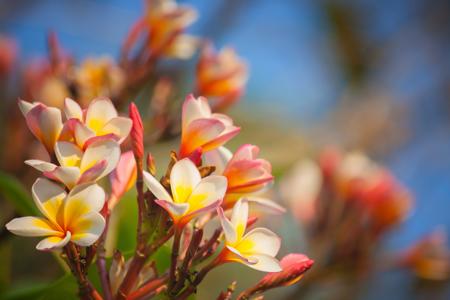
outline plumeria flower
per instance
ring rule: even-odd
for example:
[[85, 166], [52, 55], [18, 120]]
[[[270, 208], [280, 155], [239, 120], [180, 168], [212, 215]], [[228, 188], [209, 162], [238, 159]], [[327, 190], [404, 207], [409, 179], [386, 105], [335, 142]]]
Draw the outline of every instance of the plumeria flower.
[[279, 262], [275, 257], [279, 250], [281, 245], [281, 239], [273, 232], [265, 228], [255, 228], [245, 234], [248, 218], [248, 202], [245, 200], [239, 200], [233, 208], [231, 220], [227, 219], [221, 207], [217, 209], [225, 236], [225, 246], [218, 258], [223, 262], [234, 261], [242, 263], [254, 269], [266, 272], [278, 272], [282, 270]]
[[201, 154], [214, 149], [224, 144], [240, 132], [240, 128], [233, 125], [232, 119], [225, 115], [216, 113], [212, 113], [206, 98], [202, 97], [196, 98], [192, 95], [188, 95], [184, 103], [182, 110], [182, 130], [181, 143], [179, 153], [180, 157], [189, 157], [197, 163]]
[[26, 120], [26, 122], [30, 130], [33, 134], [46, 148], [49, 154], [52, 154], [54, 150], [54, 146], [60, 135], [63, 126], [61, 112], [58, 108], [53, 107], [49, 107], [41, 103], [37, 102], [32, 103], [21, 100], [19, 100], [19, 107]]
[[233, 48], [224, 48], [217, 54], [210, 44], [204, 47], [197, 65], [196, 74], [196, 89], [199, 94], [204, 96], [217, 98], [214, 104], [215, 109], [224, 109], [236, 102], [243, 93], [248, 77], [247, 65], [238, 57]]
[[79, 88], [80, 93], [79, 97], [80, 103], [87, 104], [95, 97], [102, 96], [113, 97], [117, 96], [120, 91], [123, 87], [125, 82], [125, 75], [121, 68], [114, 62], [112, 58], [105, 56], [97, 58], [87, 58], [80, 66], [75, 69], [75, 81]]
[[213, 175], [202, 178], [195, 164], [190, 159], [182, 159], [174, 164], [170, 176], [171, 196], [155, 177], [144, 170], [144, 181], [149, 189], [157, 198], [156, 202], [168, 212], [172, 218], [176, 226], [180, 228], [201, 213], [213, 210], [220, 205], [225, 194], [227, 183], [227, 179], [223, 176]]
[[25, 163], [44, 173], [43, 175], [51, 179], [62, 183], [71, 189], [76, 185], [89, 182], [94, 182], [109, 174], [116, 166], [120, 157], [120, 146], [115, 140], [98, 140], [89, 145], [84, 152], [76, 145], [72, 143], [63, 141], [57, 142], [55, 148], [55, 154], [60, 166], [47, 162], [35, 159], [25, 161]]
[[245, 197], [249, 201], [257, 203], [270, 210], [281, 213], [285, 211], [285, 209], [271, 200], [258, 196], [258, 194], [264, 191], [273, 181], [271, 164], [265, 159], [258, 158], [259, 150], [257, 146], [249, 144], [244, 144], [233, 154], [223, 146], [204, 154], [204, 164], [216, 167], [214, 174], [224, 175], [228, 181], [227, 192], [222, 206], [226, 209], [231, 209], [240, 198]]
[[70, 241], [80, 246], [90, 246], [97, 240], [103, 231], [105, 226], [105, 220], [99, 212], [103, 207], [105, 199], [105, 194], [102, 188], [96, 184], [86, 184], [77, 186], [67, 194], [63, 188], [47, 179], [42, 178], [38, 178], [32, 188], [32, 194], [35, 204], [43, 215], [43, 217], [33, 217], [31, 216], [16, 218], [6, 224], [6, 228], [13, 233], [21, 236], [40, 237], [46, 237], [37, 244], [36, 248], [39, 250], [50, 250], [63, 247]]
[[129, 53], [133, 47], [135, 47], [141, 37], [145, 35], [146, 39], [146, 50], [154, 57], [163, 56], [181, 59], [188, 59], [194, 54], [198, 46], [199, 42], [198, 38], [183, 33], [185, 29], [197, 19], [197, 12], [192, 8], [188, 6], [180, 6], [173, 0], [150, 0], [146, 2], [147, 4], [146, 15], [134, 24], [127, 37], [124, 44], [123, 53]]
[[109, 139], [114, 138], [121, 144], [128, 135], [131, 129], [132, 123], [130, 119], [125, 117], [119, 117], [117, 112], [114, 106], [110, 100], [106, 98], [97, 98], [91, 101], [88, 108], [84, 111], [81, 108], [73, 99], [66, 98], [64, 110], [68, 120], [61, 135], [61, 139], [71, 141], [77, 144], [80, 148], [85, 149], [91, 143], [99, 139]]

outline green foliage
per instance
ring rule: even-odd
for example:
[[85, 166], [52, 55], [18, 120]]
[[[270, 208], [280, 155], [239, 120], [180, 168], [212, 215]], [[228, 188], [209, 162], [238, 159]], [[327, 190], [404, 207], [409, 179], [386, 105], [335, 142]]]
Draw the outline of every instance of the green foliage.
[[56, 281], [52, 283], [29, 283], [18, 285], [12, 288], [7, 292], [1, 295], [1, 299], [6, 300], [27, 300], [31, 299], [48, 300], [60, 300], [62, 299], [67, 300], [78, 299], [77, 294], [78, 289], [77, 284], [75, 278], [71, 274], [67, 274], [62, 277]]
[[38, 211], [33, 202], [32, 199], [23, 184], [14, 177], [5, 173], [0, 171], [0, 192], [5, 198], [11, 202], [17, 212], [22, 215], [37, 215]]

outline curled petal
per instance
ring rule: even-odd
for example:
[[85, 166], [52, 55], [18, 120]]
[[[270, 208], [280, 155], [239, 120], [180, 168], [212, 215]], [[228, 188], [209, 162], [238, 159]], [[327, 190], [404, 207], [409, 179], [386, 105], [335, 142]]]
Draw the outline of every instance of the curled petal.
[[67, 231], [65, 236], [63, 237], [55, 236], [51, 236], [42, 240], [37, 244], [36, 249], [43, 251], [47, 251], [64, 247], [70, 240], [71, 239], [71, 235], [70, 231]]
[[136, 179], [136, 161], [132, 151], [126, 151], [128, 152], [122, 153], [118, 164], [116, 168], [110, 175], [110, 180], [112, 192], [118, 199], [127, 191], [131, 188], [134, 183]]
[[79, 122], [74, 125], [74, 135], [76, 142], [80, 147], [85, 148], [85, 143], [90, 139], [96, 136], [94, 131], [89, 128], [82, 123], [80, 122]]
[[175, 222], [179, 220], [189, 209], [189, 204], [185, 203], [175, 203], [170, 201], [162, 200], [155, 200], [155, 202], [167, 211], [174, 220]]
[[144, 181], [146, 185], [149, 189], [155, 196], [157, 199], [162, 200], [173, 202], [171, 197], [170, 195], [157, 179], [152, 176], [151, 174], [146, 171], [143, 171], [143, 175]]
[[223, 207], [218, 207], [217, 210], [218, 214], [227, 243], [234, 244], [237, 240], [237, 236], [235, 228], [231, 222], [226, 217], [222, 208]]
[[[180, 148], [180, 155], [183, 157], [188, 156], [192, 152], [198, 148], [203, 146], [211, 141], [216, 139], [223, 133], [225, 129], [225, 125], [221, 121], [213, 119], [196, 119], [190, 123], [188, 127], [182, 132], [182, 140]], [[204, 151], [212, 150], [213, 148], [209, 149], [204, 149]]]
[[275, 202], [269, 199], [260, 197], [251, 196], [247, 196], [246, 199], [251, 203], [253, 203], [270, 213], [278, 214], [282, 214], [286, 212], [286, 209], [282, 206]]
[[35, 136], [46, 148], [49, 153], [53, 153], [53, 149], [56, 142], [63, 127], [61, 113], [59, 109], [52, 107], [48, 107], [42, 104], [37, 104], [30, 110], [28, 112], [25, 117], [27, 124], [31, 131]]
[[79, 184], [83, 183], [94, 182], [101, 178], [103, 173], [104, 173], [108, 165], [108, 164], [107, 160], [102, 160], [96, 163], [96, 164], [85, 171], [83, 173], [79, 179], [77, 183]]

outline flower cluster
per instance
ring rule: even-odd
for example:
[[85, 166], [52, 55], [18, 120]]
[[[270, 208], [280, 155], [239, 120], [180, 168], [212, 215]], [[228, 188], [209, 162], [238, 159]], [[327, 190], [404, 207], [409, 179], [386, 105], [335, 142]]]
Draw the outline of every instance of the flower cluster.
[[58, 108], [48, 107], [41, 103], [29, 103], [21, 100], [19, 104], [30, 129], [39, 141], [44, 145], [51, 157], [51, 162], [34, 159], [25, 162], [43, 173], [44, 177], [38, 178], [32, 188], [33, 198], [43, 217], [22, 217], [13, 220], [6, 225], [7, 229], [16, 234], [26, 236], [43, 236], [47, 237], [36, 246], [38, 250], [49, 250], [65, 247], [70, 241], [80, 246], [89, 246], [96, 242], [106, 226], [104, 216], [99, 212], [104, 208], [106, 196], [104, 190], [97, 184], [98, 180], [112, 172], [116, 167], [120, 157], [120, 143], [127, 137], [131, 127], [131, 119], [118, 117], [117, 112], [109, 99], [94, 99], [89, 107], [83, 111], [77, 103], [70, 99], [66, 99], [65, 114], [67, 119], [62, 123], [62, 113]]
[[[86, 247], [85, 253], [97, 253], [97, 264], [102, 281], [102, 288], [107, 299], [135, 299], [153, 296], [163, 292], [172, 298], [185, 299], [191, 295], [210, 270], [227, 262], [238, 262], [260, 271], [272, 272], [247, 291], [251, 295], [273, 288], [296, 283], [314, 262], [303, 255], [293, 254], [280, 263], [276, 258], [281, 246], [281, 239], [269, 229], [260, 227], [246, 230], [257, 221], [251, 214], [249, 204], [255, 203], [278, 213], [284, 212], [283, 208], [271, 200], [258, 196], [274, 182], [270, 162], [259, 157], [259, 147], [248, 144], [242, 145], [233, 153], [223, 146], [239, 132], [240, 128], [233, 125], [232, 119], [224, 114], [213, 113], [206, 98], [189, 95], [183, 103], [179, 153], [172, 152], [169, 167], [159, 181], [156, 176], [155, 163], [151, 155], [147, 155], [147, 168], [144, 170], [144, 127], [139, 110], [132, 102], [129, 109], [129, 118], [119, 116], [111, 101], [105, 98], [96, 98], [83, 110], [76, 101], [67, 98], [64, 103], [64, 119], [60, 109], [39, 103], [18, 102], [31, 131], [47, 150], [51, 161], [32, 159], [25, 162], [43, 173], [33, 186], [33, 198], [43, 217], [18, 217], [6, 225], [7, 229], [18, 235], [47, 237], [36, 246], [40, 250], [64, 249], [69, 264], [80, 285], [80, 296], [102, 298], [86, 277], [87, 268], [95, 255], [88, 256], [80, 263], [80, 249]], [[109, 272], [106, 267], [104, 244], [108, 229], [109, 216], [125, 193], [136, 183], [138, 212], [137, 244], [134, 256], [127, 261], [117, 251]], [[158, 276], [147, 261], [156, 250], [161, 247], [172, 237], [171, 264], [166, 273]], [[203, 230], [217, 216], [221, 225], [211, 237], [203, 240]], [[109, 196], [97, 182], [109, 174], [111, 190]], [[121, 153], [120, 144], [130, 135], [132, 151]], [[195, 268], [204, 261], [204, 266], [197, 274]]]
[[409, 215], [413, 204], [411, 195], [396, 179], [388, 170], [376, 163], [360, 152], [353, 152], [343, 153], [335, 149], [325, 149], [320, 155], [317, 161], [306, 159], [298, 162], [287, 176], [283, 180], [281, 186], [281, 193], [284, 199], [288, 203], [295, 218], [305, 228], [308, 245], [314, 251], [326, 249], [318, 259], [322, 268], [316, 269], [317, 277], [327, 273], [333, 268], [339, 268], [345, 274], [363, 274], [371, 271], [374, 259], [374, 252], [378, 247], [382, 238]]

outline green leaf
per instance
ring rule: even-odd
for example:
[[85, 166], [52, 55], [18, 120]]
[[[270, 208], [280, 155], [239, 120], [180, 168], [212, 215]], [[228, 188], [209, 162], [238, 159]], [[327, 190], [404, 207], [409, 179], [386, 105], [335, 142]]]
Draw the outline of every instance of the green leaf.
[[21, 182], [14, 177], [6, 173], [0, 171], [0, 192], [6, 199], [10, 201], [15, 208], [18, 213], [22, 215], [37, 215], [38, 211], [34, 204], [30, 195], [25, 188]]
[[62, 299], [67, 300], [78, 299], [77, 295], [78, 291], [78, 287], [75, 279], [72, 275], [68, 274], [53, 282], [29, 283], [24, 283], [17, 285], [1, 295], [0, 294], [0, 298], [4, 300], [27, 300], [31, 299], [50, 300], [60, 300]]

